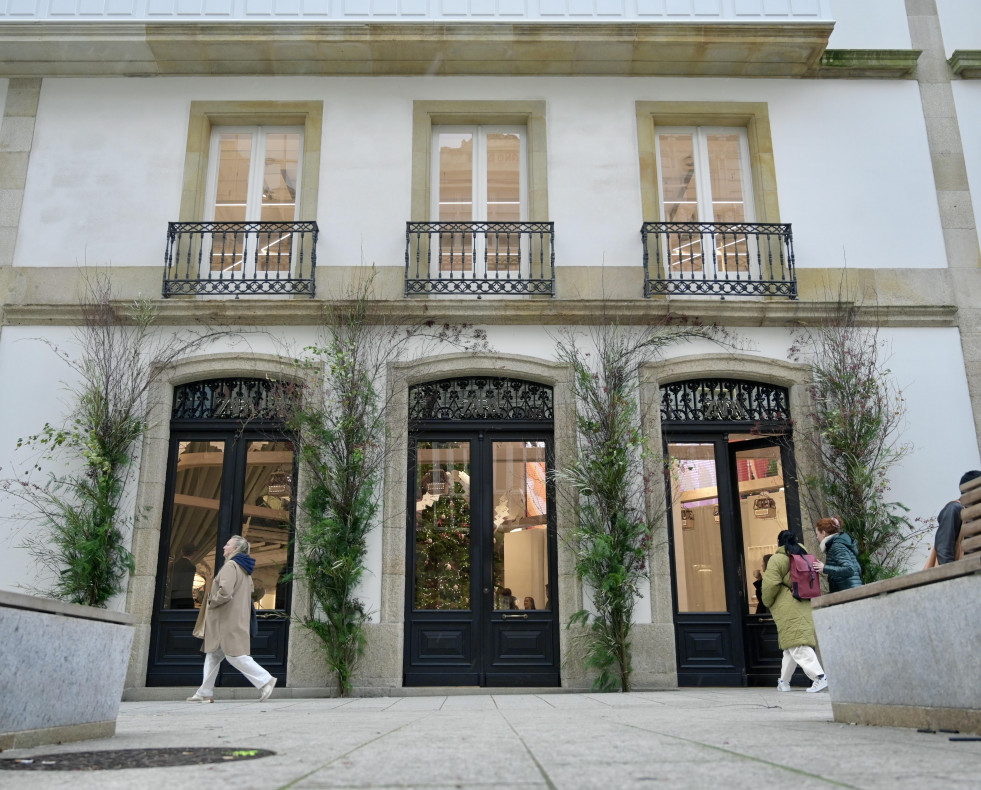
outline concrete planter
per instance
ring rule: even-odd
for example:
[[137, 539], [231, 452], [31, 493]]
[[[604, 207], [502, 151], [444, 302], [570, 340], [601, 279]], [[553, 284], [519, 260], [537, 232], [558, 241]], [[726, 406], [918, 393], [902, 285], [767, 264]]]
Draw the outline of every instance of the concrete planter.
[[133, 637], [133, 617], [126, 614], [8, 592], [0, 590], [0, 667], [4, 668], [0, 675], [0, 749], [30, 747], [43, 744], [110, 736], [114, 733]]
[[966, 732], [981, 733], [981, 622], [977, 618], [976, 602], [981, 599], [981, 555], [974, 555], [960, 561], [815, 599], [813, 613], [822, 660], [829, 679], [829, 689], [835, 721], [910, 727], [950, 728]]

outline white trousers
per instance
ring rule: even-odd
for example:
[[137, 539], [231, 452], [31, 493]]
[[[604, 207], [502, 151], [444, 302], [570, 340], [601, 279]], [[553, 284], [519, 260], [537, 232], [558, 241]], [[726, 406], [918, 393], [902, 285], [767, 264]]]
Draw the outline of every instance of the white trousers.
[[824, 673], [814, 650], [808, 646], [800, 646], [792, 648], [783, 651], [782, 667], [780, 680], [788, 684], [798, 664], [804, 672], [812, 681]]
[[272, 675], [248, 655], [236, 656], [226, 656], [220, 648], [213, 652], [205, 654], [203, 681], [196, 694], [203, 697], [212, 697], [214, 693], [214, 685], [221, 661], [225, 659], [234, 667], [240, 671], [257, 689], [265, 684], [271, 679]]

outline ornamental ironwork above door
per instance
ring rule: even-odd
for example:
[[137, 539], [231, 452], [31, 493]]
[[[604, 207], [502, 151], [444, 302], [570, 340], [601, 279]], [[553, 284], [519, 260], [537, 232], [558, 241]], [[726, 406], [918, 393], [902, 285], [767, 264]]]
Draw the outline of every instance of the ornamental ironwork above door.
[[738, 380], [706, 378], [669, 383], [661, 386], [661, 419], [665, 422], [704, 422], [708, 421], [771, 422], [785, 422], [790, 421], [789, 394], [786, 388], [770, 384]]
[[211, 420], [224, 419], [247, 420], [251, 419], [266, 420], [284, 420], [290, 415], [289, 405], [294, 385], [287, 382], [248, 378], [225, 378], [192, 382], [175, 387], [172, 415], [173, 420]]
[[551, 421], [553, 417], [553, 388], [540, 383], [488, 376], [468, 376], [409, 386], [409, 422], [426, 421]]

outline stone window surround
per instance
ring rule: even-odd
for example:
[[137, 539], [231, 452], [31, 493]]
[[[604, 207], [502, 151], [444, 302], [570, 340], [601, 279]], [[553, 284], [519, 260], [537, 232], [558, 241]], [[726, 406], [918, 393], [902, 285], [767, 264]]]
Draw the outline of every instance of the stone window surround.
[[304, 134], [301, 171], [298, 221], [313, 221], [317, 220], [317, 205], [320, 170], [320, 158], [323, 122], [323, 101], [192, 101], [189, 114], [188, 131], [179, 219], [185, 222], [201, 221], [204, 217], [206, 190], [212, 129], [217, 126], [302, 126]]
[[528, 222], [548, 221], [547, 188], [546, 128], [545, 118], [546, 106], [545, 101], [470, 101], [442, 100], [438, 101], [414, 101], [413, 106], [411, 205], [411, 222], [431, 222], [432, 129], [438, 125], [519, 125], [527, 128], [528, 208]]
[[[795, 432], [803, 435], [812, 431], [808, 416], [812, 411], [812, 401], [808, 389], [811, 382], [810, 367], [804, 364], [744, 354], [703, 354], [672, 358], [656, 364], [649, 364], [641, 370], [640, 393], [643, 402], [658, 405], [644, 412], [642, 430], [653, 448], [662, 447], [659, 387], [664, 384], [698, 378], [734, 378], [786, 387], [789, 393], [789, 406]], [[650, 593], [653, 607], [652, 616], [654, 623], [673, 624], [673, 602], [669, 545], [666, 540], [656, 544], [651, 566]], [[794, 457], [799, 476], [805, 476], [815, 469], [817, 460], [806, 445], [794, 445]], [[663, 486], [663, 473], [651, 466], [646, 474], [657, 488], [652, 492], [652, 501], [668, 503], [667, 494]], [[820, 514], [811, 514], [802, 499], [799, 504], [803, 526], [809, 524]], [[811, 529], [803, 528], [805, 542], [813, 550], [817, 548]]]
[[[126, 611], [136, 617], [134, 641], [127, 674], [126, 688], [145, 687], [155, 590], [170, 442], [170, 418], [175, 386], [203, 379], [234, 377], [264, 378], [299, 381], [312, 387], [316, 382], [315, 371], [299, 371], [288, 359], [270, 355], [255, 354], [247, 356], [221, 353], [190, 357], [176, 362], [163, 370], [148, 393], [150, 406], [147, 423], [150, 427], [144, 437], [138, 462], [139, 472], [135, 511], [138, 515], [133, 531], [132, 547], [135, 563], [134, 571], [129, 578], [126, 594]], [[302, 585], [298, 584], [294, 589], [292, 608], [293, 612], [304, 611], [308, 600]], [[301, 466], [297, 488], [301, 496], [305, 483]], [[302, 629], [290, 629], [288, 657], [293, 646], [294, 633]]]
[[750, 170], [752, 174], [756, 223], [780, 223], [776, 176], [768, 108], [766, 102], [652, 101], [637, 101], [636, 106], [642, 206], [644, 222], [660, 221], [659, 177], [656, 166], [655, 143], [656, 128], [660, 126], [713, 126], [746, 128], [750, 153]]

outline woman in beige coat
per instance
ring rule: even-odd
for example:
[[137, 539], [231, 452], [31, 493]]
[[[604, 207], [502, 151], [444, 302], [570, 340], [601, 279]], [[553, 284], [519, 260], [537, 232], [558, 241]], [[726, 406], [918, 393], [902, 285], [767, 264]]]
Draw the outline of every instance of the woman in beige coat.
[[206, 602], [205, 626], [202, 650], [205, 654], [203, 681], [196, 693], [188, 698], [188, 702], [213, 702], [214, 685], [221, 662], [224, 658], [236, 668], [256, 687], [260, 689], [260, 702], [269, 699], [277, 679], [250, 657], [250, 625], [253, 585], [251, 574], [255, 566], [255, 560], [249, 556], [250, 545], [243, 537], [236, 535], [230, 538], [223, 548], [225, 562], [215, 578]]

